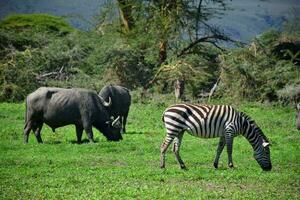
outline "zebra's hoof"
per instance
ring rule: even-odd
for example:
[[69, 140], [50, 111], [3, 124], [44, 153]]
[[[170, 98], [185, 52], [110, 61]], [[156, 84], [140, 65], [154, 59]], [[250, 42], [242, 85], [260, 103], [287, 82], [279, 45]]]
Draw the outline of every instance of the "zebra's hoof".
[[215, 170], [216, 169], [218, 168], [218, 163], [214, 163]]
[[160, 165], [160, 168], [163, 169], [165, 168], [165, 165]]
[[228, 166], [230, 167], [228, 168], [234, 168], [234, 166], [231, 162]]
[[180, 168], [184, 170], [188, 170], [186, 166], [185, 165], [181, 165]]

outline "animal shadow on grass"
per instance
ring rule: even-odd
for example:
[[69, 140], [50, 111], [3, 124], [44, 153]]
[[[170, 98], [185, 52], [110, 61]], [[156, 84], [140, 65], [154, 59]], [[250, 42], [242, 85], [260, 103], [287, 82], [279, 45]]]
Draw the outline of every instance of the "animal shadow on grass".
[[[86, 144], [90, 143], [88, 139], [86, 137], [84, 140], [83, 138], [80, 144]], [[77, 141], [78, 140], [70, 140], [69, 142], [73, 144], [78, 144]], [[94, 143], [99, 143], [99, 140], [98, 139], [94, 139]]]
[[54, 141], [46, 141], [43, 143], [48, 144], [55, 144], [53, 145], [57, 144], [61, 144], [63, 142], [56, 140]]
[[142, 132], [134, 131], [130, 131], [132, 132], [127, 132], [122, 134], [129, 134], [127, 135], [136, 134], [145, 134]]
[[131, 135], [137, 134], [137, 135], [141, 134], [148, 135], [154, 135], [159, 134], [157, 132], [153, 132], [145, 131], [144, 132], [138, 131], [133, 131], [124, 133], [126, 136], [126, 134], [130, 135], [133, 134]]

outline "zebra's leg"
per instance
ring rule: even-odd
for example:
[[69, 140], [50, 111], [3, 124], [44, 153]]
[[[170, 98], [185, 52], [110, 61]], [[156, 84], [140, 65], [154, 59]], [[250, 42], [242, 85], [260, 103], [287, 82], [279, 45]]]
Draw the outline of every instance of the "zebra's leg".
[[175, 136], [173, 147], [173, 151], [175, 155], [176, 159], [177, 160], [179, 164], [181, 169], [186, 169], [186, 167], [183, 161], [180, 156], [179, 151], [180, 153], [180, 148], [183, 136], [183, 131], [181, 134], [180, 132], [176, 138]]
[[227, 148], [228, 158], [228, 166], [231, 168], [235, 167], [233, 165], [232, 156], [233, 142], [233, 138], [234, 134], [232, 130], [231, 131], [230, 129], [226, 131], [225, 135], [225, 139]]
[[160, 168], [165, 168], [165, 154], [170, 144], [171, 144], [175, 137], [175, 135], [170, 134], [166, 134], [168, 135], [166, 136], [164, 141], [161, 146], [161, 150], [160, 163]]
[[215, 159], [214, 163], [214, 167], [217, 169], [218, 167], [219, 159], [222, 152], [226, 143], [225, 142], [225, 137], [220, 137], [220, 138], [217, 150]]

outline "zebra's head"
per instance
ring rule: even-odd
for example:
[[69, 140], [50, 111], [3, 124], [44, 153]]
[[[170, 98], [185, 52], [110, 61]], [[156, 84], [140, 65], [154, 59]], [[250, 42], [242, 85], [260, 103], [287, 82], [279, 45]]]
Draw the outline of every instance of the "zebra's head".
[[261, 142], [257, 142], [259, 143], [257, 148], [254, 152], [254, 157], [258, 163], [264, 171], [270, 171], [272, 168], [271, 160], [270, 155], [270, 143], [264, 139], [260, 139], [263, 141]]
[[270, 144], [268, 139], [264, 134], [257, 124], [255, 123], [256, 122], [244, 113], [241, 113], [241, 114], [243, 121], [243, 129], [244, 135], [248, 140], [252, 146], [254, 150], [254, 157], [263, 170], [267, 171], [271, 171], [272, 167], [270, 155]]

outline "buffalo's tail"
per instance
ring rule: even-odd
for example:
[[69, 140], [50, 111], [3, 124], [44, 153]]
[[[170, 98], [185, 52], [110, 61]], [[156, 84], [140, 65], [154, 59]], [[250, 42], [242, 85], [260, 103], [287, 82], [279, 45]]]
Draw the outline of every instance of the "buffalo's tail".
[[27, 117], [28, 113], [28, 106], [27, 99], [26, 97], [25, 104], [25, 124], [24, 128], [25, 130], [28, 124], [28, 115]]

